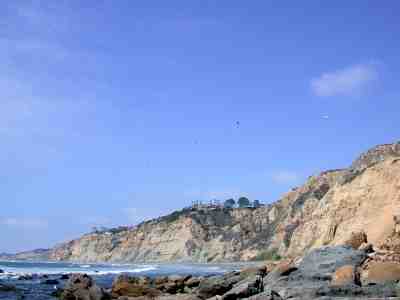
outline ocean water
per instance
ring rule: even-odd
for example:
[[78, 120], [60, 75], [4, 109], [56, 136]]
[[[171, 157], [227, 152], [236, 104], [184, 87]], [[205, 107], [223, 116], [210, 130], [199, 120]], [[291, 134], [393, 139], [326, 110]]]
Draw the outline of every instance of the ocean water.
[[[81, 273], [85, 273], [91, 275], [95, 280], [97, 284], [105, 288], [110, 288], [115, 277], [119, 274], [125, 273], [138, 276], [147, 276], [152, 277], [166, 275], [185, 275], [190, 274], [196, 276], [206, 276], [220, 274], [242, 268], [241, 264], [83, 264], [59, 262], [36, 262], [14, 261], [0, 261], [0, 269], [5, 273], [0, 273], [0, 283], [7, 284], [11, 284], [17, 287], [19, 291], [18, 293], [0, 292], [0, 300], [26, 299], [35, 300], [44, 300], [57, 299], [51, 296], [53, 291], [64, 286], [65, 280], [60, 279], [62, 274]], [[55, 285], [44, 284], [46, 279], [55, 279], [59, 281], [59, 284]]]

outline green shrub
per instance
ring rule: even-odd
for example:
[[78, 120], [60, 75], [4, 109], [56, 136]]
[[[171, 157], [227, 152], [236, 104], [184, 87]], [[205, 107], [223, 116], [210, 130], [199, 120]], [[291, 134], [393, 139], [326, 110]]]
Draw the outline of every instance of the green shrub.
[[266, 250], [258, 253], [256, 257], [253, 258], [254, 261], [261, 261], [270, 260], [274, 261], [281, 260], [282, 258], [278, 253], [278, 249], [272, 249], [270, 250]]

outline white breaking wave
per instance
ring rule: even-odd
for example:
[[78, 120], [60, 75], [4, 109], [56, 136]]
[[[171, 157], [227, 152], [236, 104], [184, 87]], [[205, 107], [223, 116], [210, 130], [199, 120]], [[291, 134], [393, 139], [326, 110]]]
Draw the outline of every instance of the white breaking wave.
[[90, 265], [81, 265], [77, 267], [65, 268], [19, 268], [11, 267], [13, 268], [3, 266], [4, 273], [0, 274], [0, 278], [18, 278], [19, 276], [23, 276], [42, 275], [47, 274], [51, 275], [60, 274], [83, 273], [90, 275], [105, 275], [110, 274], [133, 273], [138, 273], [152, 271], [159, 269], [157, 266], [139, 266], [141, 267], [133, 266], [130, 268], [126, 267], [122, 268], [118, 268], [114, 267], [109, 268], [102, 266], [103, 267], [98, 267]]

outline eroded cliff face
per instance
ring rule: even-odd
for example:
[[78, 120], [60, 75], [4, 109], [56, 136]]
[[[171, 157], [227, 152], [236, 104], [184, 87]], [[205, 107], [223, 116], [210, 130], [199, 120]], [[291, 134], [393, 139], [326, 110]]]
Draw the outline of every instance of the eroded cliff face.
[[281, 255], [288, 256], [302, 255], [307, 250], [325, 245], [340, 245], [349, 238], [352, 232], [365, 231], [370, 242], [377, 244], [383, 243], [393, 233], [394, 223], [394, 216], [400, 215], [400, 143], [378, 146], [361, 155], [348, 169], [327, 171], [315, 176], [311, 176], [304, 185], [289, 192], [274, 204], [256, 209], [249, 208], [235, 209], [188, 209], [160, 218], [143, 223], [134, 228], [119, 231], [88, 234], [79, 239], [58, 246], [51, 250], [50, 259], [89, 262], [156, 262], [179, 261], [206, 262], [248, 260], [267, 250], [277, 250]]

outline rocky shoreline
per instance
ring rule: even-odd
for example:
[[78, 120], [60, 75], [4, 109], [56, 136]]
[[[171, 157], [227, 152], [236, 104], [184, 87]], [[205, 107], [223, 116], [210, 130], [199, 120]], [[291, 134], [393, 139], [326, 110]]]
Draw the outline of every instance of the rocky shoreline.
[[328, 170], [310, 177], [300, 186], [293, 188], [271, 204], [259, 207], [241, 207], [231, 208], [223, 206], [190, 206], [161, 217], [143, 222], [134, 226], [124, 226], [93, 231], [73, 240], [64, 242], [50, 249], [44, 249], [16, 254], [12, 259], [44, 260], [62, 262], [97, 263], [169, 263], [173, 262], [192, 263], [214, 263], [256, 260], [270, 256], [297, 257], [313, 249], [328, 245], [334, 246], [342, 244], [350, 237], [351, 232], [365, 231], [370, 241], [377, 245], [383, 242], [391, 232], [394, 225], [393, 218], [400, 214], [399, 180], [400, 176], [400, 142], [391, 144], [379, 145], [360, 155], [348, 168]]
[[[42, 284], [56, 285], [61, 282], [60, 287], [52, 291], [52, 296], [64, 300], [145, 300], [149, 299], [168, 300], [226, 300], [247, 299], [251, 300], [316, 299], [324, 300], [333, 299], [400, 299], [400, 264], [395, 251], [391, 249], [376, 248], [368, 243], [365, 233], [359, 232], [353, 234], [351, 239], [343, 245], [337, 246], [328, 246], [312, 250], [303, 257], [262, 262], [258, 265], [220, 275], [201, 276], [183, 275], [160, 276], [152, 278], [144, 276], [132, 276], [125, 274], [120, 275], [114, 279], [111, 288], [102, 287], [94, 278], [86, 274], [74, 274], [56, 279], [43, 277]], [[0, 282], [0, 299], [9, 299], [1, 297], [1, 293], [18, 294], [18, 288]], [[22, 297], [17, 299], [30, 299]]]
[[74, 274], [59, 295], [62, 300], [78, 299], [91, 300], [117, 299], [122, 300], [142, 300], [151, 299], [168, 300], [172, 299], [183, 300], [234, 300], [238, 299], [265, 300], [294, 299], [396, 299], [400, 292], [400, 266], [397, 262], [377, 260], [377, 255], [370, 244], [360, 244], [356, 250], [351, 245], [347, 245], [315, 249], [300, 259], [266, 263], [257, 267], [246, 268], [240, 271], [227, 273], [223, 275], [206, 277], [180, 276], [157, 277], [152, 279], [147, 277], [133, 277], [122, 275], [116, 278], [111, 289], [105, 290], [97, 286], [90, 276], [82, 274]]

